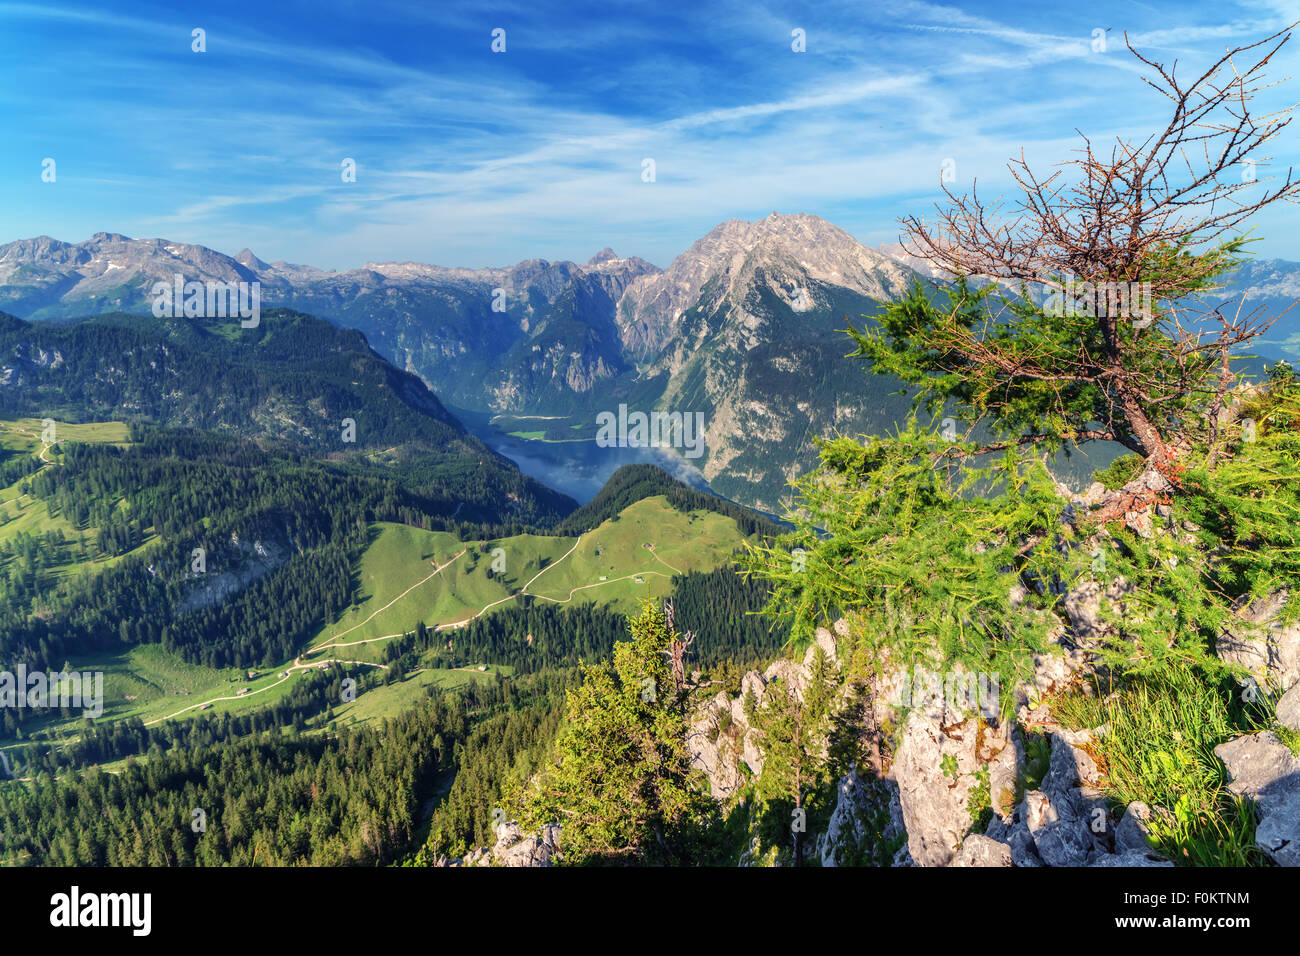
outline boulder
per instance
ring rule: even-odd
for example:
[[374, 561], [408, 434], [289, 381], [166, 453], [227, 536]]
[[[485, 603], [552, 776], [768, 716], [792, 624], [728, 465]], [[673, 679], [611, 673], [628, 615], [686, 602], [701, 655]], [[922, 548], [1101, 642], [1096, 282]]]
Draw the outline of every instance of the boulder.
[[1146, 853], [1151, 851], [1149, 822], [1151, 817], [1151, 810], [1147, 804], [1140, 802], [1133, 802], [1126, 807], [1124, 814], [1115, 830], [1115, 845], [1116, 853], [1137, 852]]
[[[863, 860], [882, 864], [884, 847], [905, 836], [897, 788], [892, 781], [861, 773], [856, 766], [838, 781], [836, 803], [825, 831], [817, 837], [815, 852], [823, 866], [859, 865]], [[894, 865], [911, 865], [899, 863], [896, 853]]]
[[1256, 832], [1256, 843], [1278, 866], [1293, 867], [1300, 866], [1300, 795], [1294, 783], [1285, 792], [1265, 796], [1267, 810], [1263, 819], [1259, 822]]
[[774, 681], [780, 681], [787, 686], [798, 700], [802, 701], [804, 689], [807, 685], [807, 673], [799, 664], [786, 658], [780, 658], [770, 664], [764, 674], [765, 685], [770, 684]]
[[1228, 789], [1232, 792], [1253, 799], [1257, 813], [1256, 844], [1279, 866], [1300, 866], [1300, 760], [1271, 730], [1237, 738], [1215, 747], [1215, 753], [1222, 760], [1229, 775]]
[[1085, 506], [1092, 507], [1101, 505], [1107, 498], [1109, 493], [1104, 485], [1100, 482], [1093, 481], [1079, 499]]
[[741, 781], [735, 744], [729, 735], [719, 732], [721, 715], [731, 714], [732, 702], [724, 692], [720, 692], [695, 712], [695, 719], [689, 728], [686, 743], [692, 766], [700, 770], [708, 777], [712, 796], [716, 799], [726, 799], [739, 788]]
[[860, 819], [871, 810], [871, 795], [866, 791], [856, 773], [842, 776], [837, 786], [837, 801], [824, 834], [818, 840], [819, 852], [822, 866], [833, 867], [838, 865], [846, 845], [860, 846], [865, 835]]
[[1235, 612], [1241, 623], [1225, 629], [1218, 637], [1216, 650], [1221, 660], [1244, 667], [1259, 681], [1286, 691], [1300, 682], [1300, 621], [1284, 626], [1279, 621], [1288, 599], [1288, 589], [1280, 589], [1272, 594], [1249, 603], [1240, 602]]
[[1086, 732], [1074, 732], [1057, 729], [1051, 732], [1051, 753], [1048, 774], [1044, 781], [1044, 789], [1053, 794], [1060, 795], [1077, 786], [1095, 787], [1101, 783], [1101, 774], [1093, 757], [1080, 747], [1090, 742], [1091, 736]]
[[1014, 781], [1020, 761], [1020, 747], [1005, 723], [999, 729], [975, 716], [958, 722], [943, 703], [933, 708], [916, 708], [910, 713], [890, 774], [897, 783], [911, 860], [918, 866], [943, 866], [949, 864], [962, 844], [981, 808], [974, 806], [974, 793], [986, 784], [989, 799], [997, 812], [997, 795], [1008, 788], [1014, 793]]
[[824, 652], [829, 665], [838, 665], [838, 647], [836, 637], [828, 628], [818, 628], [815, 633], [816, 638], [814, 643], [807, 648], [803, 661], [804, 668], [811, 668], [818, 647]]
[[1124, 517], [1125, 526], [1144, 539], [1154, 538], [1155, 532], [1151, 513], [1149, 508], [1144, 508], [1139, 510], [1127, 512]]
[[971, 834], [966, 837], [957, 853], [949, 865], [956, 867], [1011, 867], [1013, 863], [1011, 847], [983, 835]]
[[1112, 637], [1115, 630], [1114, 619], [1120, 615], [1122, 601], [1132, 590], [1131, 585], [1121, 579], [1117, 580], [1104, 588], [1095, 580], [1088, 580], [1067, 592], [1063, 601], [1063, 606], [1070, 623], [1074, 643], [1085, 647], [1097, 644]]
[[749, 722], [744, 710], [744, 698], [743, 695], [731, 700], [728, 710], [731, 722], [731, 726], [735, 728], [738, 735], [743, 735], [745, 731], [749, 729]]
[[1283, 695], [1276, 708], [1276, 715], [1279, 722], [1283, 725], [1295, 731], [1300, 731], [1300, 683], [1296, 683]]
[[753, 690], [756, 702], [761, 702], [763, 698], [766, 682], [762, 675], [757, 670], [751, 670], [744, 675], [741, 682], [740, 697], [742, 704], [749, 691]]
[[1032, 837], [1039, 856], [1049, 866], [1085, 866], [1096, 854], [1107, 852], [1103, 837], [1108, 825], [1104, 798], [1087, 784], [1097, 780], [1096, 764], [1088, 754], [1072, 745], [1064, 733], [1057, 731], [1051, 734], [1051, 753], [1048, 771], [1044, 778], [1041, 790], [1025, 794], [1025, 823]]
[[1060, 627], [1048, 638], [1054, 647], [1051, 651], [1033, 654], [1034, 676], [1032, 681], [1024, 681], [1016, 686], [1014, 696], [1018, 718], [1025, 723], [1041, 697], [1064, 690], [1072, 685], [1089, 665], [1091, 656], [1086, 649], [1077, 645], [1074, 638], [1066, 628]]
[[1032, 838], [1036, 852], [1046, 865], [1056, 867], [1087, 865], [1092, 844], [1084, 821], [1079, 818], [1077, 808], [1067, 795], [1060, 796], [1055, 800], [1044, 791], [1031, 791], [1025, 795], [1025, 824]]
[[1051, 760], [1040, 790], [1028, 791], [1007, 820], [994, 820], [984, 835], [1007, 846], [1014, 866], [1167, 866], [1142, 838], [1139, 821], [1145, 819], [1144, 808], [1135, 804], [1112, 836], [1106, 801], [1101, 792], [1089, 784], [1100, 781], [1095, 762], [1082, 747], [1101, 731], [1053, 731]]
[[1104, 854], [1097, 857], [1088, 865], [1091, 867], [1173, 867], [1173, 863], [1149, 851], [1130, 850], [1120, 854]]

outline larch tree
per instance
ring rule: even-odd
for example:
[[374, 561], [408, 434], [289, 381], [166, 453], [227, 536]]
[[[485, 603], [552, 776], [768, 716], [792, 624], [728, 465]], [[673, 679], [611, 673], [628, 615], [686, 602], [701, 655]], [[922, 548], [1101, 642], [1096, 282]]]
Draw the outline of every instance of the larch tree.
[[[848, 617], [858, 650], [878, 665], [952, 667], [1000, 675], [1004, 707], [1071, 620], [1062, 598], [1085, 583], [1134, 595], [1122, 620], [1097, 629], [1088, 644], [1117, 674], [1160, 673], [1176, 659], [1215, 671], [1214, 641], [1245, 600], [1276, 592], [1300, 576], [1300, 390], [1281, 363], [1267, 382], [1244, 385], [1233, 365], [1272, 320], [1241, 304], [1215, 301], [1246, 248], [1251, 217], [1268, 206], [1300, 199], [1300, 185], [1291, 174], [1261, 177], [1265, 149], [1290, 123], [1290, 109], [1261, 115], [1254, 105], [1268, 85], [1263, 72], [1290, 37], [1284, 32], [1228, 52], [1191, 79], [1135, 52], [1170, 107], [1169, 121], [1140, 143], [1121, 141], [1103, 155], [1085, 139], [1080, 156], [1043, 178], [1022, 158], [1010, 166], [1021, 195], [1014, 206], [950, 192], [935, 221], [901, 220], [908, 250], [951, 278], [884, 305], [876, 328], [850, 329], [857, 358], [912, 389], [918, 408], [962, 417], [968, 431], [923, 426], [914, 415], [891, 435], [824, 440], [818, 468], [795, 481], [798, 499], [786, 516], [794, 531], [749, 548], [742, 567], [772, 586], [767, 614], [788, 623], [793, 643], [806, 644], [820, 625]], [[1103, 489], [1087, 502], [1063, 493], [1046, 455], [1090, 442], [1114, 442], [1132, 453], [1096, 476]]]
[[951, 457], [1031, 445], [1051, 450], [1092, 440], [1114, 441], [1142, 458], [1142, 471], [1108, 502], [1102, 516], [1110, 519], [1177, 494], [1190, 450], [1205, 445], [1213, 462], [1226, 440], [1219, 417], [1235, 383], [1232, 363], [1274, 320], [1236, 300], [1215, 301], [1246, 246], [1246, 224], [1263, 207], [1300, 198], [1300, 186], [1288, 168], [1284, 176], [1259, 176], [1269, 158], [1263, 152], [1291, 122], [1291, 108], [1260, 114], [1253, 103], [1267, 87], [1264, 70], [1291, 37], [1286, 31], [1232, 50], [1191, 79], [1129, 48], [1153, 75], [1142, 79], [1166, 99], [1171, 110], [1167, 124], [1139, 143], [1121, 139], [1105, 152], [1085, 138], [1079, 156], [1041, 177], [1022, 155], [1008, 166], [1021, 196], [1012, 206], [943, 188], [949, 202], [931, 223], [913, 215], [901, 221], [905, 249], [954, 282], [947, 297], [930, 295], [917, 284], [910, 295], [886, 308], [878, 329], [852, 332], [860, 359], [916, 388], [932, 411], [945, 406], [992, 433], [993, 441], [973, 449], [953, 445]]

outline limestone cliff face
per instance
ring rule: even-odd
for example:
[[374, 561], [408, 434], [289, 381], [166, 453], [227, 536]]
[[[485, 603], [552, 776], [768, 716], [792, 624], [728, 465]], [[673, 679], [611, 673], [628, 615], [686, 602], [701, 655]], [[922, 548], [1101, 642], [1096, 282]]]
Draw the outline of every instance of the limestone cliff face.
[[[1084, 579], [1062, 589], [1059, 619], [1048, 650], [1034, 657], [1032, 674], [1009, 689], [1011, 713], [949, 693], [916, 695], [917, 677], [874, 656], [854, 656], [864, 636], [852, 617], [817, 631], [816, 642], [846, 677], [837, 702], [842, 711], [859, 701], [862, 761], [838, 781], [830, 820], [802, 841], [807, 861], [827, 865], [1129, 867], [1171, 866], [1148, 841], [1152, 819], [1172, 811], [1137, 803], [1114, 812], [1104, 790], [1106, 770], [1097, 749], [1109, 726], [1079, 729], [1052, 712], [1055, 695], [1079, 686], [1101, 667], [1100, 647], [1114, 636], [1115, 623], [1140, 613], [1141, 597], [1121, 579], [1108, 585]], [[739, 696], [719, 695], [698, 705], [688, 743], [696, 767], [707, 775], [712, 795], [728, 808], [746, 800], [765, 767], [764, 736], [750, 716], [777, 680], [803, 698], [815, 649], [810, 646], [802, 661], [781, 660], [744, 676]], [[1222, 743], [1216, 750], [1228, 773], [1228, 789], [1254, 802], [1259, 821], [1255, 843], [1277, 865], [1300, 866], [1300, 760], [1280, 738], [1281, 730], [1250, 734]], [[1282, 695], [1275, 709], [1278, 725], [1300, 731], [1300, 627], [1286, 613], [1290, 591], [1283, 588], [1241, 608], [1218, 642], [1219, 657], [1252, 673], [1257, 686]], [[1148, 537], [1185, 535], [1188, 531], [1152, 504], [1128, 517], [1136, 532]], [[1061, 487], [1067, 522], [1114, 494], [1097, 485], [1078, 496]], [[763, 864], [788, 859], [789, 846], [781, 853], [746, 851], [740, 864]], [[945, 668], [950, 687], [971, 686], [960, 666]], [[1025, 596], [1012, 591], [1009, 602], [1017, 608]]]
[[[1032, 706], [1043, 692], [1067, 686], [1087, 669], [1087, 664], [1071, 667], [1068, 656], [1045, 655], [1033, 680], [1015, 690], [1021, 705], [1015, 718], [1004, 720], [939, 699], [900, 706], [897, 689], [908, 681], [905, 672], [888, 669], [866, 683], [868, 711], [866, 750], [878, 757], [844, 775], [836, 785], [836, 802], [827, 825], [804, 840], [805, 862], [828, 866], [868, 864], [906, 866], [1167, 866], [1144, 839], [1151, 810], [1136, 804], [1119, 820], [1113, 819], [1099, 786], [1102, 777], [1090, 753], [1093, 732], [1069, 730], [1054, 723], [1048, 711]], [[741, 695], [732, 699], [723, 694], [699, 706], [689, 742], [695, 766], [707, 775], [713, 796], [727, 806], [744, 797], [747, 783], [764, 772], [764, 738], [746, 719], [743, 702], [748, 693], [762, 707], [766, 685], [777, 679], [801, 694], [807, 685], [814, 648], [809, 648], [802, 663], [784, 659], [746, 675]], [[1038, 788], [1024, 792], [1027, 762], [1024, 725], [1047, 731], [1051, 763]], [[840, 620], [834, 630], [820, 629], [816, 639], [830, 660], [838, 662], [840, 648], [852, 640], [850, 621]], [[775, 861], [780, 857], [747, 851], [738, 863], [754, 866]], [[982, 833], [975, 826], [985, 812], [992, 811]], [[850, 683], [841, 699], [847, 703], [855, 691]], [[1072, 643], [1062, 631], [1060, 644]]]

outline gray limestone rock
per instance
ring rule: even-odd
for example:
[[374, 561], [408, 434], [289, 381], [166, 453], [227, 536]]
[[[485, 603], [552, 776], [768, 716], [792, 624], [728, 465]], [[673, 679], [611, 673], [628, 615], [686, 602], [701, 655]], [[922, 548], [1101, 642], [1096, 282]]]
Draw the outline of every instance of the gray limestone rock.
[[1013, 863], [1012, 849], [1007, 845], [980, 834], [969, 834], [949, 866], [958, 867], [1011, 867]]
[[1288, 590], [1281, 589], [1265, 597], [1239, 607], [1236, 612], [1242, 623], [1226, 629], [1218, 636], [1217, 655], [1226, 662], [1242, 666], [1253, 674], [1256, 679], [1286, 691], [1300, 681], [1300, 621], [1284, 626], [1279, 621], [1288, 599]]
[[1231, 792], [1254, 799], [1259, 819], [1256, 831], [1256, 844], [1277, 864], [1283, 866], [1300, 866], [1300, 759], [1272, 732], [1266, 731], [1237, 738], [1216, 747], [1215, 752], [1224, 763], [1230, 778], [1228, 788]]

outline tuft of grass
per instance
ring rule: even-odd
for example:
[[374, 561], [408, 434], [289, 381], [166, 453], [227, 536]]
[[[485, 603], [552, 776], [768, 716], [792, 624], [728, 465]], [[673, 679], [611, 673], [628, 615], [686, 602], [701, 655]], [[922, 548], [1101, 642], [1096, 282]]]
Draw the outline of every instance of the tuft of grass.
[[1216, 745], [1259, 728], [1262, 715], [1236, 702], [1231, 681], [1208, 677], [1203, 671], [1184, 665], [1170, 667], [1157, 676], [1135, 678], [1092, 699], [1077, 692], [1054, 703], [1054, 712], [1065, 724], [1080, 727], [1108, 726], [1095, 745], [1108, 770], [1105, 793], [1124, 805], [1139, 800], [1154, 808], [1150, 827], [1155, 849], [1179, 865], [1218, 866], [1260, 866], [1268, 862], [1255, 843], [1256, 818], [1251, 803], [1226, 791], [1226, 771], [1213, 751]]
[[1272, 727], [1274, 733], [1283, 744], [1289, 748], [1293, 755], [1300, 756], [1300, 731], [1294, 730], [1279, 722]]

